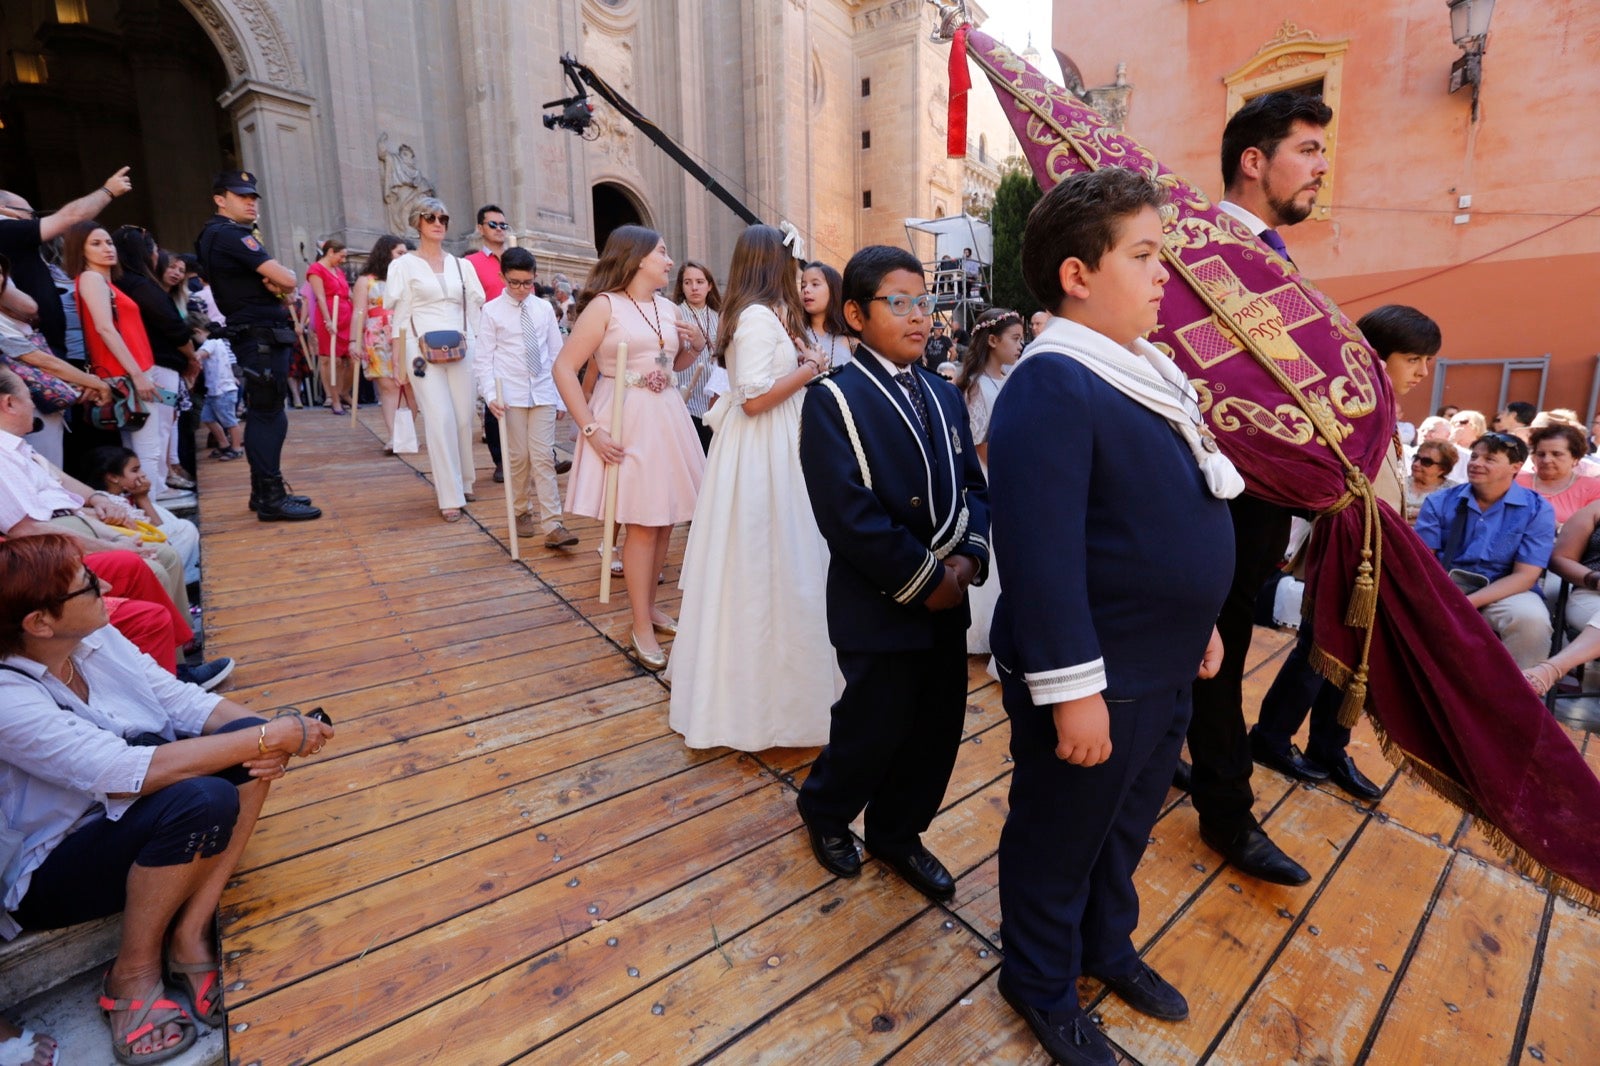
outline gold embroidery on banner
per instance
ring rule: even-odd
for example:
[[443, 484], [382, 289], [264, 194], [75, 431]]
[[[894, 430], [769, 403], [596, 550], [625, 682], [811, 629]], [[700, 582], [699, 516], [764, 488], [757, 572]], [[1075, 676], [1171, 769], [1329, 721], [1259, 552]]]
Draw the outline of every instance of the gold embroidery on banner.
[[1348, 375], [1335, 378], [1329, 386], [1329, 397], [1340, 413], [1351, 418], [1359, 418], [1374, 412], [1377, 407], [1378, 393], [1367, 364], [1368, 356], [1365, 348], [1360, 343], [1348, 342], [1341, 348], [1341, 360]]
[[1229, 397], [1215, 404], [1211, 421], [1223, 432], [1237, 432], [1247, 426], [1295, 445], [1308, 443], [1315, 436], [1315, 428], [1311, 419], [1295, 403], [1281, 403], [1271, 410], [1256, 402], [1239, 397]]

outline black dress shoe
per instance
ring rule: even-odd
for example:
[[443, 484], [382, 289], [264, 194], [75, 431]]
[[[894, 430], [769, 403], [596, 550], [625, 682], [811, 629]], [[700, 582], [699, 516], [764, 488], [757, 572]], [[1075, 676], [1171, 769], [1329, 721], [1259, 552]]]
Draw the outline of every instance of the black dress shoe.
[[861, 870], [861, 857], [848, 830], [837, 832], [825, 830], [808, 817], [803, 807], [797, 801], [797, 809], [807, 829], [814, 856], [824, 869], [838, 877], [851, 878], [858, 876]]
[[1242, 873], [1270, 883], [1294, 886], [1305, 884], [1310, 878], [1309, 873], [1274, 844], [1262, 829], [1254, 826], [1241, 831], [1230, 839], [1224, 839], [1210, 831], [1202, 824], [1200, 832], [1203, 841]]
[[1072, 1066], [1115, 1066], [1118, 1059], [1100, 1031], [1081, 1010], [1044, 1011], [1026, 1004], [1010, 990], [1002, 973], [996, 984], [1001, 996], [1025, 1022], [1043, 1048], [1055, 1062]]
[[1337, 759], [1330, 762], [1317, 761], [1317, 765], [1326, 767], [1331, 782], [1342, 790], [1358, 799], [1371, 801], [1379, 798], [1382, 794], [1382, 789], [1362, 773], [1347, 753], [1341, 752]]
[[1280, 772], [1292, 778], [1307, 782], [1320, 782], [1328, 779], [1328, 771], [1307, 759], [1296, 745], [1290, 743], [1287, 753], [1281, 753], [1270, 749], [1252, 736], [1250, 744], [1252, 757], [1255, 762]]
[[919, 844], [909, 851], [899, 855], [887, 854], [879, 856], [905, 880], [923, 894], [938, 902], [949, 901], [955, 895], [955, 880], [942, 863], [925, 848]]
[[1172, 782], [1172, 786], [1186, 793], [1192, 791], [1193, 766], [1188, 761], [1180, 759], [1174, 770]]
[[1108, 988], [1132, 1008], [1144, 1014], [1164, 1021], [1180, 1021], [1189, 1017], [1189, 1008], [1185, 996], [1140, 959], [1130, 973], [1116, 977], [1098, 977]]

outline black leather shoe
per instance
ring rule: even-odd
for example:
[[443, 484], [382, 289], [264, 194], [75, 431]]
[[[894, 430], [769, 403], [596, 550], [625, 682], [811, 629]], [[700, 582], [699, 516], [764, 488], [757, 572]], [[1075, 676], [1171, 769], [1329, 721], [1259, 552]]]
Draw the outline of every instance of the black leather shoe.
[[859, 875], [861, 870], [861, 857], [848, 830], [833, 832], [822, 829], [809, 818], [801, 805], [797, 801], [797, 810], [807, 829], [814, 856], [824, 869], [838, 877], [853, 878]]
[[1099, 976], [1105, 986], [1136, 1011], [1161, 1020], [1180, 1021], [1189, 1017], [1189, 1008], [1185, 996], [1140, 959], [1130, 973], [1116, 977]]
[[919, 844], [908, 852], [898, 855], [883, 855], [879, 856], [905, 880], [923, 894], [938, 902], [949, 901], [955, 895], [955, 880], [943, 864], [924, 847]]
[[1097, 1027], [1079, 1010], [1042, 1011], [1027, 1004], [1015, 995], [1008, 986], [1002, 973], [996, 984], [1001, 996], [1025, 1022], [1043, 1048], [1055, 1062], [1072, 1066], [1116, 1066], [1117, 1057]]
[[1200, 832], [1203, 841], [1242, 873], [1270, 883], [1294, 886], [1305, 884], [1310, 878], [1309, 873], [1274, 844], [1262, 829], [1254, 827], [1243, 830], [1230, 839], [1223, 839], [1210, 831], [1202, 824]]
[[1307, 759], [1296, 745], [1290, 744], [1286, 754], [1269, 749], [1252, 735], [1250, 743], [1252, 757], [1255, 762], [1298, 780], [1315, 783], [1328, 780], [1328, 771]]
[[1328, 780], [1346, 793], [1358, 799], [1370, 801], [1378, 799], [1382, 794], [1382, 789], [1362, 773], [1347, 753], [1341, 753], [1336, 760], [1325, 764], [1319, 760], [1316, 764], [1320, 767], [1325, 765], [1328, 773]]
[[1173, 773], [1172, 786], [1186, 793], [1192, 791], [1192, 784], [1193, 768], [1190, 762], [1180, 759], [1177, 764]]

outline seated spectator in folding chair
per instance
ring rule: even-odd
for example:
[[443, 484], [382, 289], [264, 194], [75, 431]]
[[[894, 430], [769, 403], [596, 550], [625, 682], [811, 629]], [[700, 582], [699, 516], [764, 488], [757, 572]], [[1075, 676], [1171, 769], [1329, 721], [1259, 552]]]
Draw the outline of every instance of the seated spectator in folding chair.
[[1544, 695], [1566, 674], [1578, 667], [1600, 657], [1600, 500], [1578, 511], [1562, 525], [1551, 556], [1549, 570], [1552, 578], [1570, 583], [1563, 621], [1569, 632], [1577, 633], [1572, 640], [1556, 654], [1523, 672], [1537, 693]]
[[1460, 590], [1489, 623], [1523, 671], [1531, 669], [1548, 655], [1552, 633], [1549, 609], [1536, 589], [1540, 576], [1550, 561], [1555, 538], [1555, 513], [1539, 493], [1514, 483], [1515, 473], [1528, 456], [1527, 444], [1509, 433], [1485, 433], [1473, 443], [1467, 466], [1468, 482], [1435, 492], [1425, 500], [1415, 527], [1418, 537], [1434, 552]]

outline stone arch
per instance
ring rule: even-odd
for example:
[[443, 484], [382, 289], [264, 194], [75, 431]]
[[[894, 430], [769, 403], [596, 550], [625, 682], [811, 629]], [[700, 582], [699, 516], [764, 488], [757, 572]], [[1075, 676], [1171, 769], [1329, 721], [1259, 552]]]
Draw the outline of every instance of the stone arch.
[[320, 226], [328, 214], [319, 182], [313, 123], [314, 98], [310, 92], [298, 48], [269, 0], [181, 0], [220, 53], [232, 81], [218, 101], [233, 120], [240, 167], [259, 173], [258, 185], [269, 204], [294, 205], [293, 210], [268, 210], [263, 225], [268, 248], [283, 261], [291, 261], [294, 250], [305, 241], [305, 232], [292, 228], [296, 219]]
[[606, 177], [595, 180], [591, 186], [592, 217], [596, 252], [602, 251], [609, 233], [619, 225], [635, 224], [656, 228], [645, 199], [631, 184], [617, 177]]

